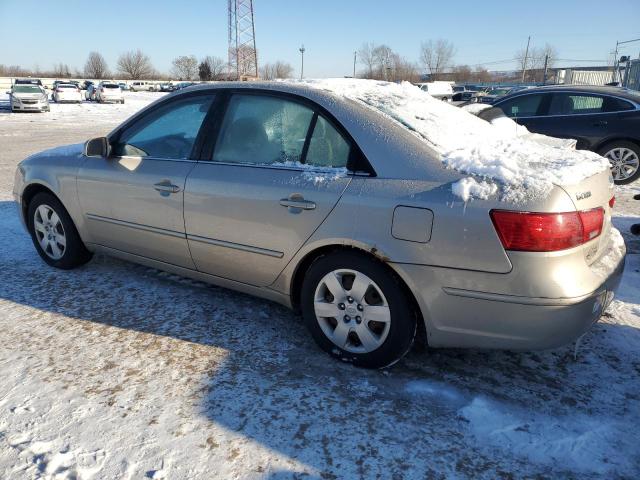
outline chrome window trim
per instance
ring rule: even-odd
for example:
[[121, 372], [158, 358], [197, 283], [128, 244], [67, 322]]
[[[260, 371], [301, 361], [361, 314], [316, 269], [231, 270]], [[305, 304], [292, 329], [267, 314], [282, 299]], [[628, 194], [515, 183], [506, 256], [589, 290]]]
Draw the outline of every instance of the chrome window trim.
[[[345, 176], [356, 174], [345, 167], [337, 167], [333, 170], [327, 170], [326, 167], [312, 166], [305, 167], [305, 166], [298, 167], [298, 166], [277, 165], [265, 164], [260, 164], [236, 162], [225, 162], [206, 160], [199, 160], [196, 162], [208, 165], [216, 165], [235, 166], [249, 168], [257, 168], [277, 170], [285, 170], [303, 172], [334, 174], [339, 170], [343, 168], [345, 169]], [[309, 165], [307, 164], [299, 164], [302, 165]]]
[[126, 155], [124, 156], [112, 156], [107, 158], [108, 160], [112, 160], [116, 161], [120, 159], [148, 160], [165, 161], [179, 162], [194, 163], [198, 163], [198, 160], [192, 159], [185, 159], [167, 158], [163, 158], [152, 156], [130, 156]]
[[284, 256], [284, 252], [275, 251], [252, 246], [219, 240], [211, 239], [211, 238], [188, 234], [186, 236], [187, 240], [195, 241], [201, 243], [229, 248], [233, 249], [277, 258], [281, 258]]

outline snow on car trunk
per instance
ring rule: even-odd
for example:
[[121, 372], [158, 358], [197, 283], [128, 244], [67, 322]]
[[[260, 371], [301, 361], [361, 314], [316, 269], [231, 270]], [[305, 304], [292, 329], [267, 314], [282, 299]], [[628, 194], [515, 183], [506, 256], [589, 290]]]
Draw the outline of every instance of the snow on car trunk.
[[548, 145], [519, 136], [517, 130], [499, 128], [458, 108], [436, 99], [407, 82], [399, 84], [370, 80], [338, 79], [302, 81], [305, 85], [324, 90], [357, 101], [395, 120], [426, 142], [439, 153], [445, 166], [463, 173], [480, 177], [480, 181], [468, 180], [466, 185], [454, 186], [454, 192], [483, 196], [498, 190], [487, 185], [497, 182], [503, 198], [513, 201], [548, 195], [555, 185], [573, 185], [609, 168], [608, 161], [595, 153]]

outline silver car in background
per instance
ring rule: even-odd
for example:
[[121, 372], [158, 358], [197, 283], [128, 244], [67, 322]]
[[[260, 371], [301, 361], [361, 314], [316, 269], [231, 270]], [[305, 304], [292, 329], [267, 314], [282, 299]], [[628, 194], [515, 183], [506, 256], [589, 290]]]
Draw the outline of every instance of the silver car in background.
[[522, 349], [552, 348], [568, 343], [586, 331], [603, 314], [624, 268], [624, 246], [614, 249], [610, 239], [613, 186], [606, 170], [573, 186], [555, 187], [546, 198], [513, 203], [494, 198], [464, 204], [453, 195], [451, 185], [465, 176], [444, 168], [431, 149], [402, 125], [362, 105], [324, 91], [293, 84], [251, 82], [196, 86], [160, 99], [130, 118], [106, 137], [37, 154], [19, 163], [13, 192], [23, 221], [41, 258], [51, 266], [68, 269], [82, 265], [99, 252], [269, 299], [299, 310], [314, 340], [330, 355], [365, 367], [381, 367], [394, 363], [410, 349], [418, 328], [424, 331], [429, 346]]
[[11, 90], [6, 93], [10, 95], [10, 108], [12, 112], [23, 111], [27, 111], [46, 112], [50, 111], [50, 107], [46, 91], [40, 86], [32, 84], [14, 84]]

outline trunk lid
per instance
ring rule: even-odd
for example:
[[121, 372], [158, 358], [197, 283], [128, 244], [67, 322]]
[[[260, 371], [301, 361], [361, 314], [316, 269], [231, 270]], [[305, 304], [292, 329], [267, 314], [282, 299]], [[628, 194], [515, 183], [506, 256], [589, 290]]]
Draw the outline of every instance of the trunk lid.
[[588, 242], [582, 246], [584, 250], [585, 259], [588, 264], [592, 263], [600, 257], [608, 248], [609, 235], [612, 225], [611, 220], [612, 208], [609, 201], [614, 197], [615, 193], [614, 185], [610, 170], [608, 169], [599, 173], [587, 178], [576, 184], [559, 186], [570, 196], [577, 211], [584, 211], [599, 208], [604, 208], [604, 216], [602, 230], [601, 234], [593, 240]]

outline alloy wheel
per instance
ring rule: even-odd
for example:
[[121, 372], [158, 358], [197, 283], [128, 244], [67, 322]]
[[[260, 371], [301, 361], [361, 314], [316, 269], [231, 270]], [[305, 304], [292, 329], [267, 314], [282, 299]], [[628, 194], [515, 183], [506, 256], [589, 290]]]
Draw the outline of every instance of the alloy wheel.
[[58, 260], [63, 257], [66, 249], [67, 240], [63, 225], [57, 213], [49, 205], [43, 204], [36, 209], [34, 216], [34, 232], [39, 245], [47, 256], [54, 260]]
[[389, 333], [391, 322], [391, 312], [385, 296], [379, 286], [367, 276], [355, 270], [347, 269], [342, 269], [329, 272], [320, 281], [315, 291], [314, 302], [314, 309], [317, 321], [323, 332], [337, 347], [352, 353], [369, 353], [380, 347], [385, 341]]
[[628, 148], [622, 147], [616, 147], [606, 152], [604, 156], [610, 161], [612, 174], [615, 180], [625, 180], [633, 176], [637, 172], [640, 165], [640, 160], [636, 152]]

